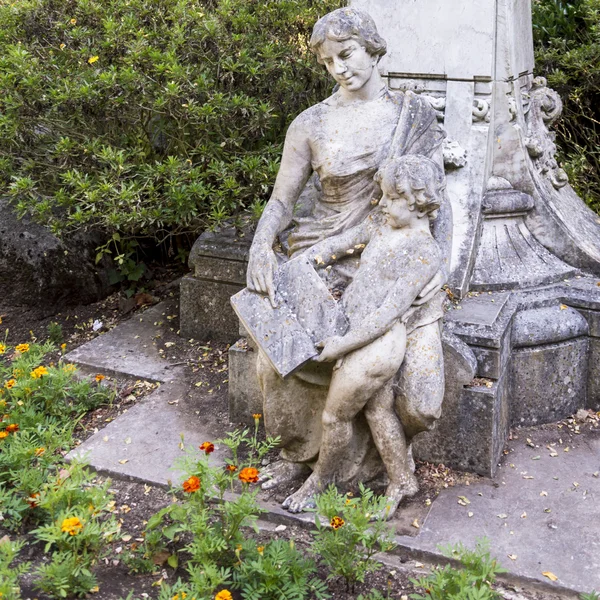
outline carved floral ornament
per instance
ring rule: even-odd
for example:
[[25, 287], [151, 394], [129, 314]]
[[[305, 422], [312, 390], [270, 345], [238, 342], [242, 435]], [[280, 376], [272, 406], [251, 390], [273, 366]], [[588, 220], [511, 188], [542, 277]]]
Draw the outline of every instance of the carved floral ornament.
[[524, 142], [535, 166], [539, 173], [548, 177], [555, 188], [559, 189], [568, 183], [568, 177], [566, 173], [558, 164], [555, 158], [556, 150], [555, 138], [556, 134], [549, 129], [560, 116], [563, 106], [560, 97], [555, 91], [548, 87], [546, 79], [542, 77], [538, 77], [533, 81], [533, 85], [529, 93], [529, 106], [525, 116], [527, 125], [527, 136]]

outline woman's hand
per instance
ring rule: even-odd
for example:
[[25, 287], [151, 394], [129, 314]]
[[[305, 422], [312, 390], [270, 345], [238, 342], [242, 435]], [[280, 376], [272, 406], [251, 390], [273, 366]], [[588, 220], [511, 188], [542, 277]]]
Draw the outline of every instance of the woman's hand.
[[332, 336], [316, 344], [317, 348], [323, 348], [321, 354], [313, 360], [319, 362], [330, 362], [335, 361], [341, 358], [350, 351], [345, 342], [343, 337], [339, 336]]
[[278, 267], [278, 263], [275, 254], [270, 245], [262, 243], [263, 244], [253, 244], [249, 253], [249, 260], [247, 272], [247, 286], [249, 290], [268, 295], [272, 306], [276, 308], [274, 278], [275, 272]]

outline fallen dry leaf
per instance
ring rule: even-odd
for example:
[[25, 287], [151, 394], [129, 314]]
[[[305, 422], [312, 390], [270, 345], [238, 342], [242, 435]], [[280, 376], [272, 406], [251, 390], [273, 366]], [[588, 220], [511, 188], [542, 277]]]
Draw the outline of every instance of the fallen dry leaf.
[[123, 459], [118, 461], [120, 465], [121, 464], [125, 464], [130, 461], [128, 460], [130, 459]]
[[553, 582], [558, 580], [558, 577], [554, 574], [552, 572], [546, 571], [547, 572], [542, 572], [542, 575], [553, 581]]
[[411, 524], [414, 528], [419, 529], [420, 529], [420, 526], [418, 522], [418, 519], [415, 519]]
[[506, 555], [512, 560], [515, 561], [517, 559], [517, 555], [515, 554], [510, 554]]

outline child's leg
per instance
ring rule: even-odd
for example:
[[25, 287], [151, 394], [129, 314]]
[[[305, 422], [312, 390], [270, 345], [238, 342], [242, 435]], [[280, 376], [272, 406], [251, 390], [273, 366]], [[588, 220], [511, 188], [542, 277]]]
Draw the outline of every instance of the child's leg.
[[391, 519], [403, 498], [414, 495], [418, 490], [418, 483], [408, 464], [407, 445], [403, 429], [393, 407], [394, 402], [391, 380], [369, 400], [365, 409], [365, 415], [368, 421], [374, 441], [388, 473], [389, 483], [386, 492], [388, 500], [384, 517]]
[[345, 356], [339, 369], [335, 370], [333, 374], [322, 419], [323, 429], [319, 457], [312, 474], [298, 491], [284, 501], [283, 506], [293, 512], [298, 512], [311, 506], [313, 496], [334, 481], [339, 465], [349, 452], [353, 433], [353, 420], [371, 397], [393, 378], [402, 362], [406, 339], [405, 326], [398, 322], [385, 334], [370, 344], [354, 351]]

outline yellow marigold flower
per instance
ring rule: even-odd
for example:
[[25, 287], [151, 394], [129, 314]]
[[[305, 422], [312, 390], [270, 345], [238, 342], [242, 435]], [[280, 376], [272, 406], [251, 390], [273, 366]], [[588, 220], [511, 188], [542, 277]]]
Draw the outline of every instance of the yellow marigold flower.
[[77, 23], [77, 19], [76, 18], [72, 18], [71, 20], [70, 18], [70, 23], [71, 25], [75, 25]]
[[254, 420], [260, 420], [262, 418], [262, 414], [258, 413], [255, 413], [252, 415]]
[[[6, 351], [6, 345], [2, 343], [0, 343], [0, 354], [4, 354]], [[1, 319], [0, 322], [1, 324]]]
[[[5, 408], [7, 403], [6, 402], [5, 400], [0, 400], [0, 409], [4, 409]], [[3, 392], [3, 390], [0, 390], [0, 392], [4, 393]], [[1, 418], [0, 420], [2, 420]]]
[[9, 433], [6, 431], [0, 431], [0, 440], [3, 439], [4, 439], [9, 436]]
[[[59, 47], [62, 50], [67, 46], [63, 43], [61, 43]], [[62, 348], [62, 345], [61, 346]]]
[[40, 378], [43, 376], [48, 374], [48, 370], [47, 368], [43, 366], [39, 366], [30, 373], [30, 376], [35, 379]]
[[342, 518], [338, 516], [334, 516], [331, 520], [330, 523], [331, 527], [335, 530], [336, 530], [342, 527], [345, 523], [345, 522]]
[[246, 467], [240, 471], [238, 477], [242, 482], [247, 483], [258, 483], [258, 477], [259, 473], [257, 469], [252, 467]]
[[72, 536], [77, 535], [83, 528], [83, 524], [78, 517], [71, 517], [63, 520], [61, 527], [61, 532], [68, 532]]
[[264, 550], [264, 546], [258, 546], [257, 548], [257, 552], [261, 555], [263, 555]]
[[24, 343], [22, 344], [18, 344], [15, 348], [16, 351], [20, 353], [25, 353], [29, 351], [30, 350], [30, 346], [28, 343]]
[[76, 366], [73, 364], [67, 364], [63, 369], [64, 372], [70, 373], [75, 371], [76, 370]]
[[93, 64], [99, 60], [99, 56], [96, 55], [89, 58], [88, 61], [89, 64]]
[[43, 447], [39, 447], [35, 449], [34, 453], [36, 457], [39, 457], [46, 453], [46, 449]]
[[7, 381], [6, 381], [4, 385], [5, 388], [10, 389], [16, 385], [17, 381], [15, 379], [11, 379]]
[[67, 344], [66, 343], [62, 343], [60, 347], [62, 351], [65, 351], [67, 346]]
[[224, 589], [217, 593], [215, 597], [215, 600], [233, 600], [232, 594], [226, 589]]
[[187, 593], [185, 592], [179, 592], [172, 597], [171, 600], [185, 600], [187, 596]]
[[95, 380], [98, 382], [100, 382], [105, 379], [105, 376], [101, 374], [97, 374], [95, 377]]

